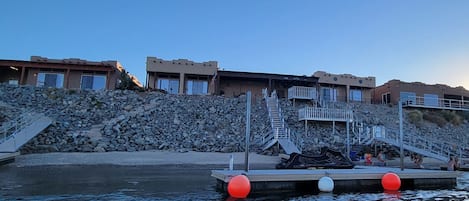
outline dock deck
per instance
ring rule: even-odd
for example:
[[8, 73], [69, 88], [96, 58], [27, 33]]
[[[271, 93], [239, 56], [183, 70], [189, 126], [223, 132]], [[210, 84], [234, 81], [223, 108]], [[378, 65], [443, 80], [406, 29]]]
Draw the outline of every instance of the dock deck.
[[14, 161], [16, 156], [20, 155], [20, 153], [19, 152], [15, 152], [9, 153], [11, 152], [3, 153], [5, 152], [0, 152], [0, 165], [12, 162]]
[[211, 176], [218, 180], [217, 187], [221, 190], [226, 191], [226, 187], [231, 177], [242, 174], [246, 175], [250, 179], [252, 191], [279, 190], [294, 190], [302, 185], [317, 187], [318, 180], [323, 176], [327, 176], [333, 179], [335, 184], [335, 189], [345, 188], [349, 191], [361, 191], [365, 188], [370, 189], [381, 189], [381, 178], [385, 173], [392, 172], [396, 173], [400, 177], [402, 184], [400, 189], [446, 189], [455, 187], [457, 178], [460, 173], [453, 171], [430, 170], [420, 169], [404, 169], [402, 172], [400, 168], [365, 166], [357, 166], [353, 169], [315, 169], [311, 170], [307, 169], [257, 170], [250, 170], [246, 172], [242, 170], [213, 170]]

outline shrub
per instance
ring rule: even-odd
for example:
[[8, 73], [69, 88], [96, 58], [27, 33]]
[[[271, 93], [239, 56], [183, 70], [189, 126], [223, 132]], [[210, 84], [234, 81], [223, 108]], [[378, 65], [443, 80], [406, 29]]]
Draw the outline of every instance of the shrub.
[[417, 125], [421, 123], [423, 119], [423, 113], [418, 110], [413, 110], [409, 112], [407, 116], [411, 124], [412, 123]]
[[463, 119], [454, 111], [450, 111], [444, 110], [440, 112], [442, 113], [441, 114], [445, 120], [453, 124], [454, 125], [461, 125], [463, 121]]
[[436, 124], [441, 127], [445, 126], [448, 123], [445, 118], [438, 114], [433, 112], [427, 112], [423, 114], [423, 119]]

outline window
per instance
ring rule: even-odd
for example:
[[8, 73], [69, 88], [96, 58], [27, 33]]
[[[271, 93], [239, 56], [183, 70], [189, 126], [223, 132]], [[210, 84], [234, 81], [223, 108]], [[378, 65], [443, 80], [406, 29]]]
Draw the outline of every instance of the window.
[[390, 93], [386, 93], [382, 94], [382, 102], [383, 104], [387, 104], [391, 103], [391, 100]]
[[363, 100], [362, 97], [362, 92], [361, 90], [353, 89], [351, 90], [350, 91], [350, 95], [349, 100], [352, 101], [356, 101], [361, 102]]
[[159, 78], [158, 77], [157, 84], [157, 88], [163, 90], [164, 90], [170, 94], [178, 94], [179, 90], [179, 80], [177, 79]]
[[412, 92], [400, 92], [400, 96], [401, 100], [404, 105], [412, 104], [416, 104], [416, 93]]
[[81, 80], [81, 89], [89, 89], [98, 90], [105, 89], [106, 87], [106, 76], [104, 75], [82, 75]]
[[37, 81], [36, 86], [43, 87], [52, 87], [61, 88], [63, 87], [64, 79], [64, 74], [60, 73], [38, 73]]
[[434, 94], [424, 94], [424, 105], [427, 106], [439, 106], [438, 101], [439, 103], [439, 100], [438, 95]]
[[326, 87], [323, 87], [321, 90], [322, 95], [323, 99], [323, 101], [336, 102], [337, 100], [337, 89], [330, 88]]
[[187, 83], [186, 90], [187, 90], [186, 94], [191, 95], [204, 95], [208, 94], [208, 81], [198, 80], [188, 80]]

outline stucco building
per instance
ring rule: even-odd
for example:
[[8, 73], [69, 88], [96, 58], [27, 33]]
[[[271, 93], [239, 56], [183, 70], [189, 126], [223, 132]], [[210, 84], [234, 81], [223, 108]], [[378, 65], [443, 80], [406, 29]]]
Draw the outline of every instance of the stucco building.
[[51, 87], [71, 89], [91, 89], [95, 90], [106, 89], [115, 89], [120, 83], [122, 72], [126, 76], [137, 86], [142, 87], [136, 78], [126, 73], [124, 67], [117, 61], [105, 61], [97, 62], [84, 60], [75, 58], [67, 59], [50, 59], [45, 57], [31, 56], [30, 61], [16, 60], [0, 60], [0, 82], [19, 85], [30, 85], [42, 87]]
[[372, 92], [376, 85], [376, 81], [375, 77], [367, 76], [369, 77], [360, 77], [349, 74], [335, 74], [329, 73], [322, 71], [318, 71], [313, 74], [313, 76], [318, 78], [318, 88], [320, 100], [319, 101], [323, 103], [340, 101], [338, 102], [356, 102], [371, 103], [372, 97]]
[[312, 76], [303, 76], [278, 74], [246, 72], [230, 71], [218, 71], [215, 80], [216, 95], [223, 95], [227, 97], [235, 97], [244, 94], [248, 91], [251, 91], [254, 98], [262, 98], [262, 89], [267, 89], [269, 93], [275, 89], [279, 98], [286, 98], [288, 95], [288, 89], [291, 87], [296, 86], [315, 87], [318, 79]]
[[452, 87], [441, 84], [430, 85], [419, 82], [405, 82], [398, 80], [391, 80], [386, 83], [377, 87], [374, 91], [374, 102], [385, 104], [397, 104], [399, 100], [403, 101], [405, 105], [419, 107], [438, 108], [469, 109], [469, 91], [462, 87]]
[[185, 59], [169, 60], [165, 60], [154, 57], [147, 57], [146, 65], [147, 75], [147, 81], [146, 86], [150, 89], [160, 89], [172, 94], [179, 94], [198, 95], [213, 94], [215, 88], [213, 79], [218, 70], [218, 64], [216, 61], [200, 62], [196, 62]]

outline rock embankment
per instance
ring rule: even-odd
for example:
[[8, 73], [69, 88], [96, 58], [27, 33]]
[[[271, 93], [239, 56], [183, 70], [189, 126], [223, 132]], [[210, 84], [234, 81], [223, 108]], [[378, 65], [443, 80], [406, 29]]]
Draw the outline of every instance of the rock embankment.
[[[69, 90], [50, 88], [41, 88], [26, 86], [21, 87], [5, 85], [1, 85], [0, 100], [11, 107], [20, 108], [24, 111], [40, 112], [54, 119], [54, 123], [23, 147], [21, 151], [25, 153], [38, 152], [89, 152], [163, 150], [184, 152], [188, 151], [211, 152], [238, 152], [244, 150], [246, 97], [232, 98], [227, 98], [215, 96], [198, 96], [172, 95], [155, 92], [138, 93], [133, 91], [93, 91]], [[259, 141], [261, 137], [270, 127], [265, 104], [261, 101], [252, 103], [251, 129], [252, 141]], [[3, 119], [8, 120], [17, 112], [5, 112]], [[253, 151], [259, 151], [259, 147], [252, 145]]]
[[[54, 120], [53, 124], [33, 139], [22, 148], [22, 153], [55, 152], [95, 152], [161, 150], [184, 152], [188, 151], [207, 152], [244, 152], [245, 133], [246, 97], [230, 98], [218, 96], [202, 96], [172, 95], [155, 92], [138, 92], [121, 90], [109, 91], [67, 90], [62, 89], [4, 85], [0, 85], [0, 123], [10, 121], [23, 112], [32, 111], [42, 113]], [[326, 146], [338, 149], [344, 149], [346, 136], [345, 124], [338, 122], [333, 130], [332, 122], [309, 122], [306, 134], [304, 122], [298, 121], [298, 109], [310, 104], [299, 101], [295, 106], [289, 101], [281, 98], [280, 103], [286, 121], [294, 133], [301, 135], [304, 141], [304, 149], [314, 151], [321, 147]], [[367, 127], [374, 126], [384, 126], [387, 133], [399, 133], [398, 110], [396, 106], [352, 103], [336, 103], [328, 107], [341, 108], [348, 108], [354, 111], [354, 120]], [[459, 125], [448, 124], [440, 125], [424, 120], [417, 125], [408, 119], [410, 110], [405, 110], [404, 132], [455, 142], [467, 141], [467, 135], [469, 131], [469, 124], [466, 119]], [[264, 100], [254, 100], [252, 104], [251, 117], [251, 151], [262, 152], [259, 144], [263, 135], [270, 131], [271, 126]], [[356, 125], [351, 125], [351, 143], [357, 143]], [[277, 150], [268, 150], [263, 154], [271, 154]]]

